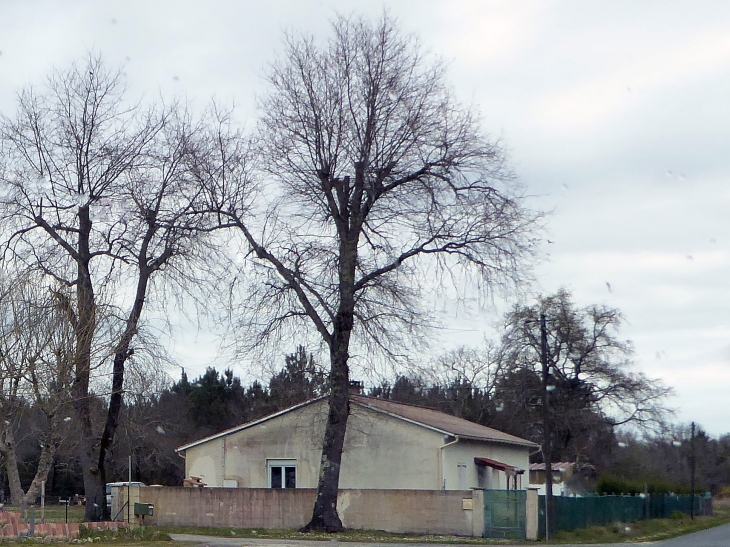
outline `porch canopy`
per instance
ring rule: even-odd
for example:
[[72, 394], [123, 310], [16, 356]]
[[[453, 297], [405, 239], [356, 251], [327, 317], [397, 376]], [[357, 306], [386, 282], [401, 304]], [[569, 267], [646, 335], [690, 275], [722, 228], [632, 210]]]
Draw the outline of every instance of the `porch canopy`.
[[507, 477], [507, 490], [510, 490], [510, 479], [512, 479], [513, 485], [513, 489], [518, 490], [517, 477], [520, 476], [520, 489], [521, 487], [521, 477], [526, 471], [511, 465], [487, 458], [479, 457], [475, 457], [474, 460], [475, 464], [479, 466], [488, 467], [505, 473]]

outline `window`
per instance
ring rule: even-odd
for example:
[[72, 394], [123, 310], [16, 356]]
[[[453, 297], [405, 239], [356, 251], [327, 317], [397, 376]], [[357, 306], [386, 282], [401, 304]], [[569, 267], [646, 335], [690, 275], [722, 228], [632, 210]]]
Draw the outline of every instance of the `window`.
[[296, 460], [267, 460], [268, 472], [268, 484], [269, 488], [280, 488], [287, 489], [296, 488]]

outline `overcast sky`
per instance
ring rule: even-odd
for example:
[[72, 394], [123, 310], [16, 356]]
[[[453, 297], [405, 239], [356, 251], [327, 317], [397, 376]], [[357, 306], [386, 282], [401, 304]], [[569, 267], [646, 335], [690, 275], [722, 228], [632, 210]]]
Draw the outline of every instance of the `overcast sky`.
[[[730, 187], [730, 2], [626, 1], [397, 1], [382, 2], [322, 1], [66, 1], [0, 0], [0, 112], [13, 114], [15, 91], [30, 83], [39, 83], [52, 67], [62, 68], [94, 49], [112, 65], [124, 64], [132, 94], [183, 96], [202, 106], [213, 96], [223, 101], [235, 100], [241, 119], [251, 126], [256, 119], [255, 96], [264, 90], [261, 78], [266, 65], [281, 49], [282, 32], [287, 29], [324, 34], [335, 11], [378, 15], [385, 6], [407, 32], [418, 33], [425, 48], [447, 60], [455, 95], [481, 110], [486, 132], [504, 139], [516, 171], [537, 206], [549, 211], [548, 237], [534, 292], [548, 294], [563, 285], [573, 292], [577, 305], [605, 304], [619, 308], [628, 320], [622, 335], [635, 343], [637, 368], [674, 386], [677, 395], [671, 401], [681, 422], [695, 420], [713, 435], [730, 432]], [[495, 310], [474, 310], [474, 316], [458, 318], [443, 335], [443, 344], [472, 343], [494, 334]], [[175, 341], [172, 350], [193, 375], [215, 361], [215, 339], [204, 332]]]

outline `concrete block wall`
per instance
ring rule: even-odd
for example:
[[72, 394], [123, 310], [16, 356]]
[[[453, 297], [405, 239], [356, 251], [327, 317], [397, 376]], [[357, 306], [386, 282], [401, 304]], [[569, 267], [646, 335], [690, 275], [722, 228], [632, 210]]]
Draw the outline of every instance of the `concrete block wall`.
[[[340, 490], [338, 498], [338, 512], [345, 527], [353, 529], [380, 530], [396, 533], [440, 534], [473, 536], [473, 515], [475, 509], [464, 509], [464, 499], [468, 499], [472, 503], [472, 491], [415, 490], [381, 490], [359, 489], [357, 490]], [[479, 530], [476, 535], [481, 536], [483, 530]]]
[[145, 517], [145, 524], [193, 526], [288, 529], [299, 528], [308, 522], [317, 492], [312, 489], [295, 489], [289, 490], [267, 489], [201, 488], [139, 488], [139, 502], [154, 504], [154, 517]]
[[[314, 489], [280, 490], [276, 489], [185, 488], [139, 488], [139, 502], [154, 504], [154, 517], [145, 517], [145, 524], [280, 529], [296, 529], [306, 524], [310, 518], [316, 494]], [[469, 536], [481, 536], [483, 531], [483, 503], [478, 496], [473, 500], [471, 491], [410, 490], [340, 489], [338, 510], [345, 526], [352, 529], [380, 530], [397, 533], [446, 534]], [[482, 518], [473, 519], [476, 512]]]

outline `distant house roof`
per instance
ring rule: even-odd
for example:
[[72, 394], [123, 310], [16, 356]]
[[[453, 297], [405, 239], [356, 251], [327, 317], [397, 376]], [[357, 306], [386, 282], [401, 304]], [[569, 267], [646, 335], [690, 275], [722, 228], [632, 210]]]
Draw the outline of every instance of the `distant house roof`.
[[[564, 472], [572, 468], [576, 464], [573, 462], [555, 462], [551, 464], [552, 471], [557, 472]], [[545, 463], [534, 463], [530, 465], [530, 471], [545, 471]]]
[[434, 409], [396, 402], [388, 400], [357, 395], [350, 395], [352, 401], [364, 407], [380, 412], [435, 430], [444, 434], [469, 440], [488, 441], [517, 445], [534, 448], [539, 446], [534, 442], [511, 435], [492, 428], [475, 423]]
[[[533, 448], [538, 447], [536, 443], [472, 422], [450, 415], [434, 409], [360, 395], [350, 394], [350, 401], [360, 406], [384, 414], [433, 430], [442, 434], [469, 440], [488, 441], [516, 445]], [[199, 445], [255, 426], [261, 423], [319, 401], [326, 400], [326, 395], [294, 406], [254, 421], [239, 425], [211, 436], [203, 438], [177, 448], [175, 452], [182, 452]]]

